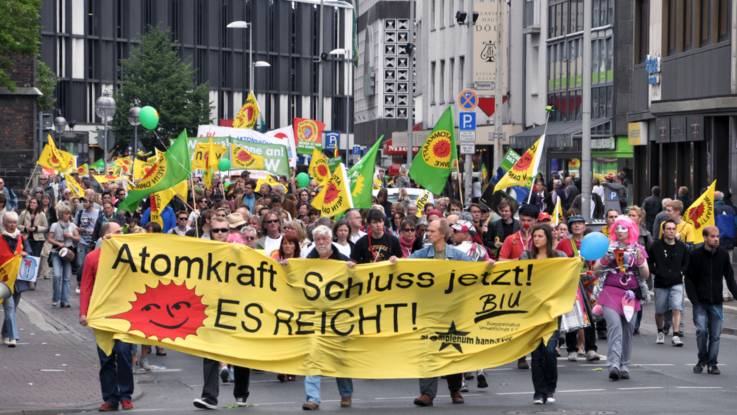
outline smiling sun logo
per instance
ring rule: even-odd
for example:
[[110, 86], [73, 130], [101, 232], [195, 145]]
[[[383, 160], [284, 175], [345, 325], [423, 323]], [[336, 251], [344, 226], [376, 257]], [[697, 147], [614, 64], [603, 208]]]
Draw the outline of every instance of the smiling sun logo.
[[184, 339], [190, 335], [196, 335], [197, 329], [203, 326], [203, 322], [207, 317], [205, 313], [206, 306], [202, 301], [202, 296], [198, 295], [194, 289], [188, 289], [184, 283], [180, 285], [173, 283], [166, 284], [160, 283], [154, 287], [147, 287], [143, 293], [136, 293], [136, 299], [131, 302], [132, 309], [110, 317], [126, 320], [130, 323], [130, 331], [136, 330], [142, 332], [146, 338], [156, 338], [160, 341], [165, 339], [174, 340], [178, 338]]

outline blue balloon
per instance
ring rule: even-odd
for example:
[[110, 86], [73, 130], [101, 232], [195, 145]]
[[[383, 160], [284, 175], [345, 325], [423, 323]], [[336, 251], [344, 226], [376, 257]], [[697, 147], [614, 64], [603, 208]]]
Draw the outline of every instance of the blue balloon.
[[581, 246], [580, 253], [583, 258], [589, 261], [594, 261], [600, 259], [607, 253], [609, 246], [609, 240], [602, 232], [592, 232], [585, 236], [582, 241]]

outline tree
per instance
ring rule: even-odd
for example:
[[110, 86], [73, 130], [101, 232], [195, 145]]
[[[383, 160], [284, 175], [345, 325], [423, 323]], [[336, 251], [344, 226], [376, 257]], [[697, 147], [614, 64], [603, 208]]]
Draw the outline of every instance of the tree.
[[54, 93], [57, 83], [57, 78], [53, 72], [45, 63], [39, 55], [36, 60], [37, 69], [36, 78], [36, 85], [43, 95], [38, 98], [37, 103], [40, 111], [48, 111], [56, 107], [56, 98]]
[[126, 148], [132, 142], [133, 128], [128, 121], [128, 112], [136, 103], [140, 106], [150, 105], [158, 110], [160, 118], [158, 128], [152, 133], [139, 126], [139, 143], [145, 149], [164, 148], [170, 138], [174, 138], [185, 128], [191, 136], [195, 134], [198, 124], [209, 124], [210, 106], [208, 88], [206, 84], [195, 84], [195, 70], [179, 57], [177, 47], [171, 42], [169, 31], [158, 27], [151, 27], [140, 39], [140, 45], [131, 51], [130, 57], [122, 62], [122, 77], [119, 89], [115, 95], [117, 106], [116, 114], [112, 126], [117, 142], [115, 147]]
[[40, 40], [40, 27], [39, 12], [42, 0], [1, 0], [0, 5], [0, 87], [6, 87], [12, 91], [17, 87], [10, 74], [14, 65], [14, 56], [21, 54], [28, 54], [35, 55], [38, 49]]

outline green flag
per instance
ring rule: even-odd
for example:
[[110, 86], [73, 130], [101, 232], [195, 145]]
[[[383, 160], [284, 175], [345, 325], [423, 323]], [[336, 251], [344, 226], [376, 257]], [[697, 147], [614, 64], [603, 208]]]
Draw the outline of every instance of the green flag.
[[448, 106], [413, 160], [409, 175], [416, 183], [435, 194], [441, 194], [457, 160], [457, 150], [455, 141], [452, 106]]
[[373, 179], [378, 151], [384, 136], [382, 134], [375, 142], [369, 150], [348, 172], [348, 178], [350, 182], [352, 199], [354, 208], [371, 208], [372, 204], [372, 193]]
[[125, 211], [133, 212], [141, 200], [153, 193], [167, 189], [189, 178], [191, 171], [191, 162], [188, 147], [188, 140], [186, 131], [184, 130], [164, 154], [145, 171], [144, 176], [132, 185], [127, 197], [119, 204], [119, 209]]
[[94, 169], [99, 173], [104, 171], [104, 160], [102, 159], [100, 159], [89, 165], [89, 168]]

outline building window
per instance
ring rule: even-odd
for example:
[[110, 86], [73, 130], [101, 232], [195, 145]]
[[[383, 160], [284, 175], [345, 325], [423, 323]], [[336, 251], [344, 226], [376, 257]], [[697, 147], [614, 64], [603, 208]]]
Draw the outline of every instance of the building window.
[[430, 21], [431, 25], [430, 29], [435, 31], [436, 27], [436, 4], [437, 0], [431, 0], [431, 10]]
[[676, 21], [677, 4], [678, 0], [668, 0], [664, 5], [668, 7], [664, 14], [666, 16], [667, 36], [667, 47], [666, 49], [668, 54], [671, 55], [676, 52], [676, 43], [677, 19]]
[[444, 104], [446, 100], [445, 93], [445, 60], [441, 60], [440, 63], [439, 81], [440, 93], [440, 104]]
[[702, 46], [710, 43], [711, 23], [711, 0], [701, 0], [701, 11], [700, 15], [701, 19], [701, 30], [700, 43]]
[[730, 35], [730, 20], [731, 0], [718, 0], [718, 20], [719, 24], [718, 33], [718, 41], [723, 41], [729, 39]]
[[446, 26], [445, 13], [445, 3], [444, 5], [445, 0], [440, 0], [439, 8], [438, 9], [440, 14], [439, 15], [440, 28], [442, 29]]
[[685, 1], [684, 4], [682, 16], [683, 16], [683, 34], [684, 38], [683, 43], [683, 50], [687, 50], [692, 47], [693, 29], [693, 5], [694, 1]]
[[464, 56], [459, 56], [458, 75], [460, 84], [459, 85], [459, 89], [465, 86], [465, 78], [464, 80], [465, 74], [465, 60]]
[[431, 104], [435, 104], [436, 100], [436, 62], [432, 61], [434, 62], [431, 62], [431, 72], [430, 76], [431, 82], [431, 89], [430, 87], [431, 94], [430, 98], [431, 102]]
[[649, 53], [649, 24], [650, 0], [638, 0], [636, 5], [635, 26], [636, 30], [635, 35], [635, 63], [643, 63]]

